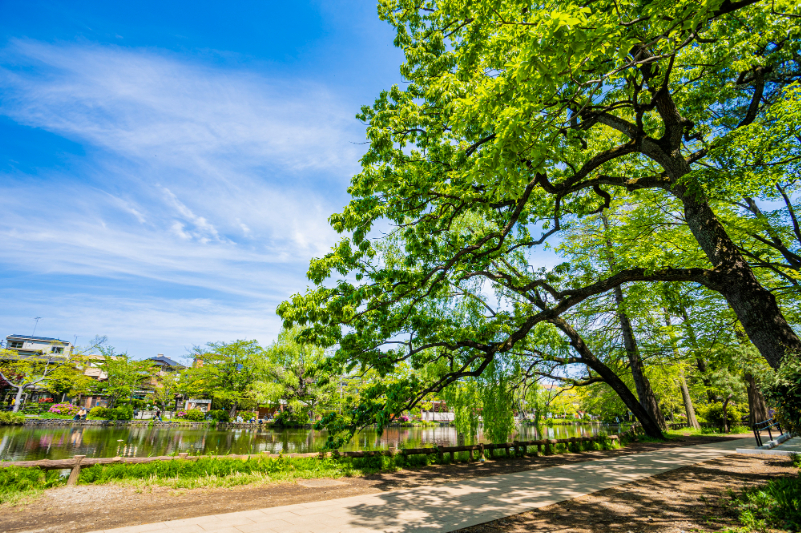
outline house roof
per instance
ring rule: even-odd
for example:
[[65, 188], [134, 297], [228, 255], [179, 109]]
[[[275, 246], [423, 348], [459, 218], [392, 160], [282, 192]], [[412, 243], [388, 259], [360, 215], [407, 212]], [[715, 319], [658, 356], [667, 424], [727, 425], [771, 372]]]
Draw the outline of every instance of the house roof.
[[171, 359], [164, 356], [156, 356], [158, 357], [153, 357], [146, 359], [153, 361], [160, 362], [172, 367], [184, 367], [181, 364]]
[[5, 338], [10, 339], [17, 339], [26, 340], [39, 341], [50, 342], [55, 341], [67, 344], [69, 344], [69, 341], [67, 341], [55, 338], [44, 337], [34, 336], [18, 335], [14, 334], [15, 335], [10, 335]]

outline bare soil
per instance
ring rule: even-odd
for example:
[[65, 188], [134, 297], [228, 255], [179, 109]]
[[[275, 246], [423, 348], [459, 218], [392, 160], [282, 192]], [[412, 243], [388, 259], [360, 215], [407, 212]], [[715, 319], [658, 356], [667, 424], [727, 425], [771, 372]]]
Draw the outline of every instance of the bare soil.
[[[143, 490], [116, 484], [63, 487], [46, 491], [42, 497], [20, 505], [0, 504], [0, 531], [7, 533], [83, 532], [155, 522], [325, 500], [521, 471], [652, 451], [663, 448], [701, 444], [729, 439], [699, 436], [682, 438], [664, 443], [634, 443], [622, 449], [550, 456], [433, 466], [427, 468], [340, 479], [341, 484], [298, 482], [219, 489], [177, 490], [155, 486]], [[611, 524], [624, 524], [646, 516], [665, 526], [664, 520], [678, 520], [685, 509], [691, 513], [704, 506], [698, 498], [730, 486], [735, 488], [745, 483], [756, 483], [793, 470], [741, 455], [720, 459], [721, 465], [705, 463], [690, 468], [681, 480], [672, 480], [673, 472], [649, 478], [653, 483], [640, 481], [634, 487], [613, 489], [537, 511], [479, 527], [476, 531], [508, 531], [522, 531], [543, 527], [545, 531], [616, 531]], [[609, 498], [610, 504], [584, 503], [586, 498]], [[588, 524], [589, 529], [575, 529], [578, 522]], [[571, 512], [566, 519], [560, 517], [569, 508]], [[664, 505], [666, 499], [671, 499], [671, 506]], [[693, 513], [687, 520], [698, 520]], [[678, 514], [667, 516], [668, 509]], [[645, 519], [644, 526], [654, 526]]]
[[633, 533], [637, 532], [664, 533], [709, 532], [741, 526], [736, 515], [724, 502], [731, 501], [731, 491], [737, 493], [747, 487], [763, 484], [780, 476], [798, 476], [798, 471], [787, 456], [731, 455], [653, 476], [644, 481], [635, 482], [506, 518], [460, 530], [459, 533], [515, 533], [535, 531], [567, 533]]

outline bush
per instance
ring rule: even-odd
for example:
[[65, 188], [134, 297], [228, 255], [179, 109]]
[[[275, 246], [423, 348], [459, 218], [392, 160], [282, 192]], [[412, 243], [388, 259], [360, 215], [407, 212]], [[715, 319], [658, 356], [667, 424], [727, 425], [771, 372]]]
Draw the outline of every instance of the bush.
[[125, 406], [121, 406], [116, 408], [112, 408], [97, 406], [90, 410], [89, 415], [92, 419], [117, 420], [131, 420], [133, 417], [133, 408], [129, 405]]
[[801, 433], [801, 357], [786, 355], [778, 371], [771, 371], [762, 376], [763, 393], [769, 405], [775, 406], [775, 416], [785, 430], [796, 434]]
[[208, 414], [214, 421], [219, 422], [229, 422], [230, 418], [229, 414], [227, 410], [211, 410]]
[[58, 470], [51, 470], [47, 471], [37, 468], [11, 467], [0, 468], [0, 503], [4, 503], [14, 499], [20, 495], [27, 493], [33, 493], [66, 483], [66, 478], [61, 478]]
[[[701, 417], [705, 422], [713, 425], [719, 428], [723, 428], [723, 406], [722, 402], [714, 402], [716, 403], [702, 405], [698, 406], [697, 410]], [[742, 407], [733, 403], [729, 403], [726, 410], [727, 414], [728, 427], [731, 428], [741, 425], [741, 420], [745, 413]]]
[[24, 424], [25, 420], [25, 414], [8, 412], [4, 411], [0, 411], [0, 425], [20, 425]]
[[205, 413], [199, 409], [191, 409], [179, 411], [176, 415], [177, 418], [184, 419], [191, 421], [202, 421], [205, 417]]
[[274, 425], [281, 427], [297, 427], [302, 426], [308, 422], [307, 418], [301, 414], [297, 414], [289, 411], [283, 411], [276, 415]]
[[67, 403], [62, 404], [57, 404], [53, 405], [49, 408], [47, 412], [61, 415], [65, 415], [74, 416], [79, 412], [80, 408], [77, 406]]

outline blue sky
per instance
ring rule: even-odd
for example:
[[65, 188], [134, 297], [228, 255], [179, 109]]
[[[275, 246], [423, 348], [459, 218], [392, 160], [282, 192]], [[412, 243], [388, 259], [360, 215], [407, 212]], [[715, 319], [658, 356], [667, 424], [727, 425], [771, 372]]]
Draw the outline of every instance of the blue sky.
[[374, 1], [274, 2], [51, 2], [29, 0], [0, 3], [0, 299], [0, 335], [31, 333], [35, 316], [42, 316], [36, 333], [85, 343], [95, 335], [108, 335], [111, 345], [138, 358], [161, 354], [180, 358], [192, 344], [251, 337], [268, 344], [281, 328], [274, 309], [285, 297], [305, 289], [308, 259], [323, 254], [337, 239], [326, 218], [347, 204], [346, 187], [364, 149], [364, 127], [353, 116], [383, 89], [400, 82], [401, 52], [392, 47], [392, 30], [377, 18]]

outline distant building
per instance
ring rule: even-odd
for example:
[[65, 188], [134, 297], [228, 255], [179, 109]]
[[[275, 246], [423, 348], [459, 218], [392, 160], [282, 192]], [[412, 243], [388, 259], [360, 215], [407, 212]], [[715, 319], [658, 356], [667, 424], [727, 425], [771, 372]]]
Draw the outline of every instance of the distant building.
[[151, 361], [157, 366], [159, 367], [160, 372], [174, 372], [185, 368], [185, 366], [167, 357], [162, 354], [158, 354], [156, 357], [152, 357], [145, 360]]
[[6, 337], [6, 345], [7, 349], [16, 351], [20, 356], [27, 357], [35, 356], [52, 357], [68, 357], [72, 354], [73, 346], [71, 342], [53, 338], [18, 335], [10, 335]]

